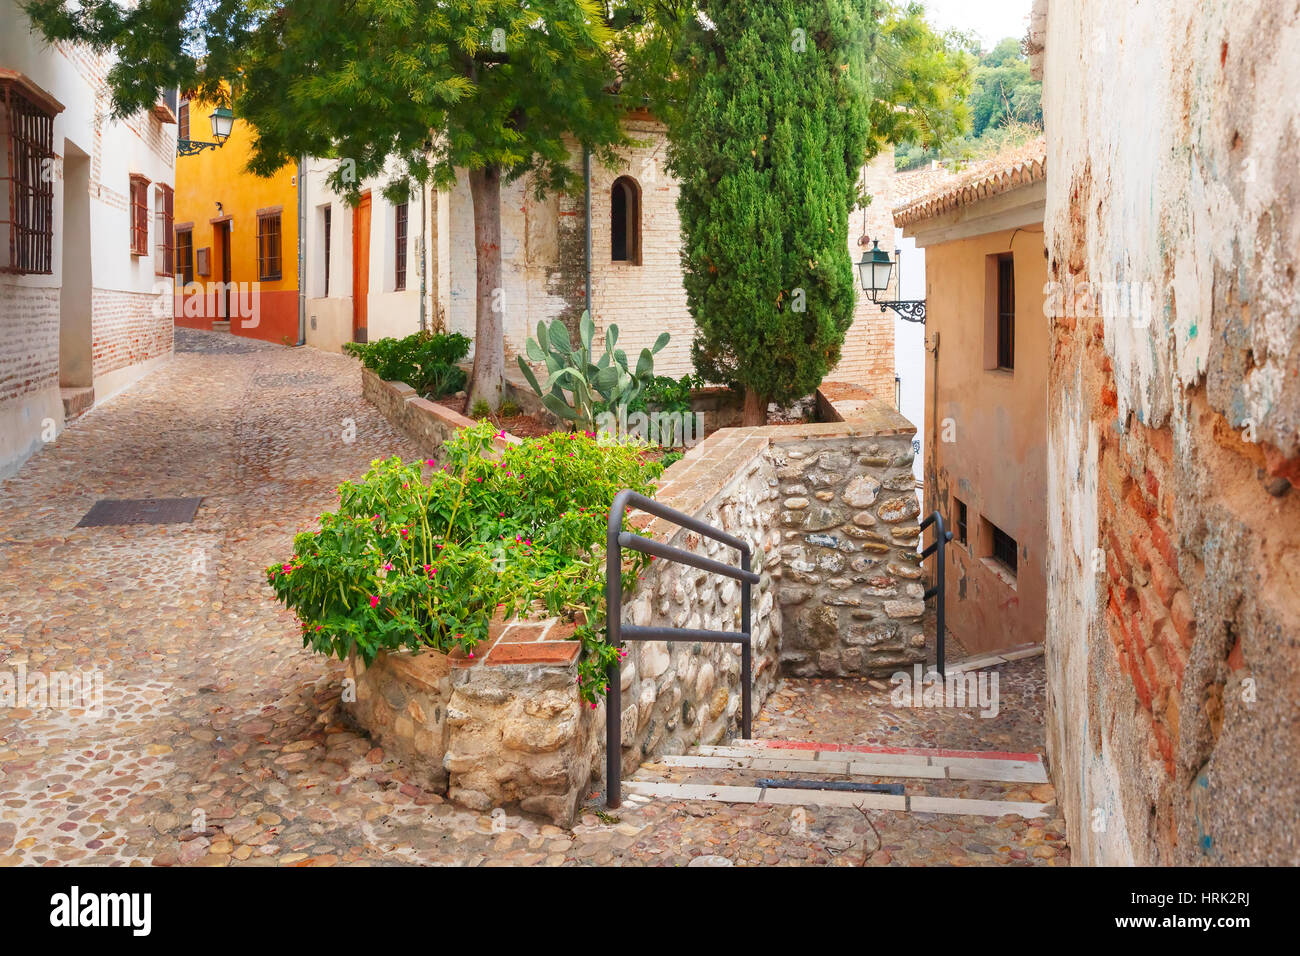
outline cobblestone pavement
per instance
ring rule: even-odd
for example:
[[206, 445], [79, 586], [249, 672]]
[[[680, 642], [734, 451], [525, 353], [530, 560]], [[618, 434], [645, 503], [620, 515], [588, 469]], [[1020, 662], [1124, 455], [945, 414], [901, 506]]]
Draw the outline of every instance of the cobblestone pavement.
[[[401, 767], [340, 721], [338, 706], [341, 666], [302, 649], [292, 619], [263, 584], [262, 567], [290, 552], [292, 536], [333, 503], [338, 482], [359, 476], [374, 457], [418, 453], [362, 400], [355, 361], [307, 349], [288, 349], [211, 333], [177, 330], [177, 356], [134, 387], [88, 412], [0, 489], [0, 674], [24, 675], [28, 685], [51, 674], [102, 674], [102, 710], [0, 708], [0, 865], [106, 864], [305, 865], [416, 863], [458, 865], [683, 864], [692, 860], [797, 864], [1058, 862], [1068, 861], [1061, 822], [810, 809], [801, 828], [788, 808], [657, 801], [608, 816], [589, 811], [572, 831], [511, 815], [501, 822], [451, 805], [409, 783]], [[847, 681], [788, 681], [760, 717], [761, 735], [845, 741], [1041, 750], [1042, 661], [1004, 667], [1004, 717], [979, 721], [949, 712], [877, 710], [875, 687]], [[203, 497], [193, 524], [75, 527], [98, 498]]]

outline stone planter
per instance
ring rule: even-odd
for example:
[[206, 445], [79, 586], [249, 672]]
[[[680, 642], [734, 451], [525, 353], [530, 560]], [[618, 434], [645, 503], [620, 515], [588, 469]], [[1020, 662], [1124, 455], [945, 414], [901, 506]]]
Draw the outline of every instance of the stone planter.
[[423, 786], [477, 811], [505, 805], [544, 816], [559, 825], [568, 825], [591, 780], [597, 735], [592, 728], [602, 726], [603, 711], [583, 704], [576, 688], [580, 644], [570, 639], [574, 627], [553, 620], [497, 622], [472, 659], [459, 652], [448, 655], [437, 651], [380, 653], [368, 668], [355, 658], [348, 662], [347, 677], [355, 682], [355, 700], [344, 699], [345, 713]]

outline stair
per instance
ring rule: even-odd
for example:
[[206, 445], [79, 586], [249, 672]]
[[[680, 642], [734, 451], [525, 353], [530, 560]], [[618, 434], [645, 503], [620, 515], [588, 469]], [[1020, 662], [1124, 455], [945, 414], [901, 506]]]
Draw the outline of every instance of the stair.
[[[623, 788], [629, 802], [642, 803], [652, 799], [698, 800], [740, 803], [854, 807], [915, 812], [991, 816], [1015, 815], [1027, 819], [1047, 817], [1054, 804], [1033, 798], [1031, 790], [1049, 782], [1039, 754], [825, 744], [796, 741], [738, 739], [725, 746], [699, 746], [687, 755], [664, 756], [643, 764]], [[890, 792], [850, 789], [859, 784], [893, 784]], [[837, 788], [821, 789], [818, 785], [829, 783]]]
[[60, 389], [65, 421], [70, 421], [78, 417], [94, 405], [94, 387], [61, 387]]

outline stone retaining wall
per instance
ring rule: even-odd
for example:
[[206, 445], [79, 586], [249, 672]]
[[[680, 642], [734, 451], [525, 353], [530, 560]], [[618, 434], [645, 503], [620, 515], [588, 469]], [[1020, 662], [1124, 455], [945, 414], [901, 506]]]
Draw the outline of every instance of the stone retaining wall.
[[[749, 542], [759, 582], [753, 589], [752, 641], [755, 715], [773, 688], [780, 668], [801, 676], [887, 674], [924, 657], [922, 572], [916, 554], [919, 506], [913, 488], [911, 441], [916, 429], [893, 409], [850, 395], [818, 395], [822, 415], [838, 420], [806, 425], [725, 428], [710, 435], [662, 474], [655, 499]], [[577, 693], [576, 662], [580, 648], [545, 624], [523, 623], [494, 635], [475, 661], [391, 655], [359, 674], [354, 718], [434, 788], [475, 809], [510, 804], [566, 824], [602, 768], [604, 706], [584, 707]], [[646, 759], [737, 736], [741, 723], [740, 645], [687, 642], [631, 642], [622, 669], [622, 770], [627, 774]], [[625, 596], [622, 619], [634, 624], [725, 630], [740, 629], [740, 584], [690, 568], [656, 559]], [[366, 394], [403, 431], [423, 441], [434, 458], [443, 439], [470, 421], [363, 370]], [[630, 522], [656, 539], [715, 559], [735, 562], [732, 549], [649, 515], [633, 512]]]
[[487, 641], [477, 647], [472, 658], [457, 650], [450, 655], [431, 650], [378, 655], [368, 669], [358, 659], [349, 660], [347, 676], [355, 681], [355, 701], [345, 701], [344, 712], [427, 788], [475, 810], [508, 805], [568, 825], [590, 782], [600, 713], [581, 702], [577, 690], [577, 664], [581, 646], [571, 639], [573, 626], [547, 621], [494, 622]]

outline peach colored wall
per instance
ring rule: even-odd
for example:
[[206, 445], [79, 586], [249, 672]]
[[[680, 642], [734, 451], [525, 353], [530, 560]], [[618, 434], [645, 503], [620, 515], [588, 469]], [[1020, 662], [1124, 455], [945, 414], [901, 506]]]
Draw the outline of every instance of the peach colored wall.
[[[972, 653], [1043, 640], [1045, 631], [1046, 491], [1046, 385], [1049, 357], [1049, 331], [1043, 308], [1047, 272], [1040, 226], [1032, 226], [933, 245], [926, 249], [927, 294], [926, 415], [924, 434], [927, 513], [938, 508], [955, 532], [957, 497], [965, 502], [968, 510], [968, 545], [958, 545], [956, 535], [948, 550], [946, 609], [948, 630]], [[1014, 255], [1016, 302], [1014, 371], [985, 369], [986, 257], [1009, 251]], [[1018, 572], [1013, 579], [991, 560], [992, 540], [981, 519], [987, 519], [1017, 540]]]

